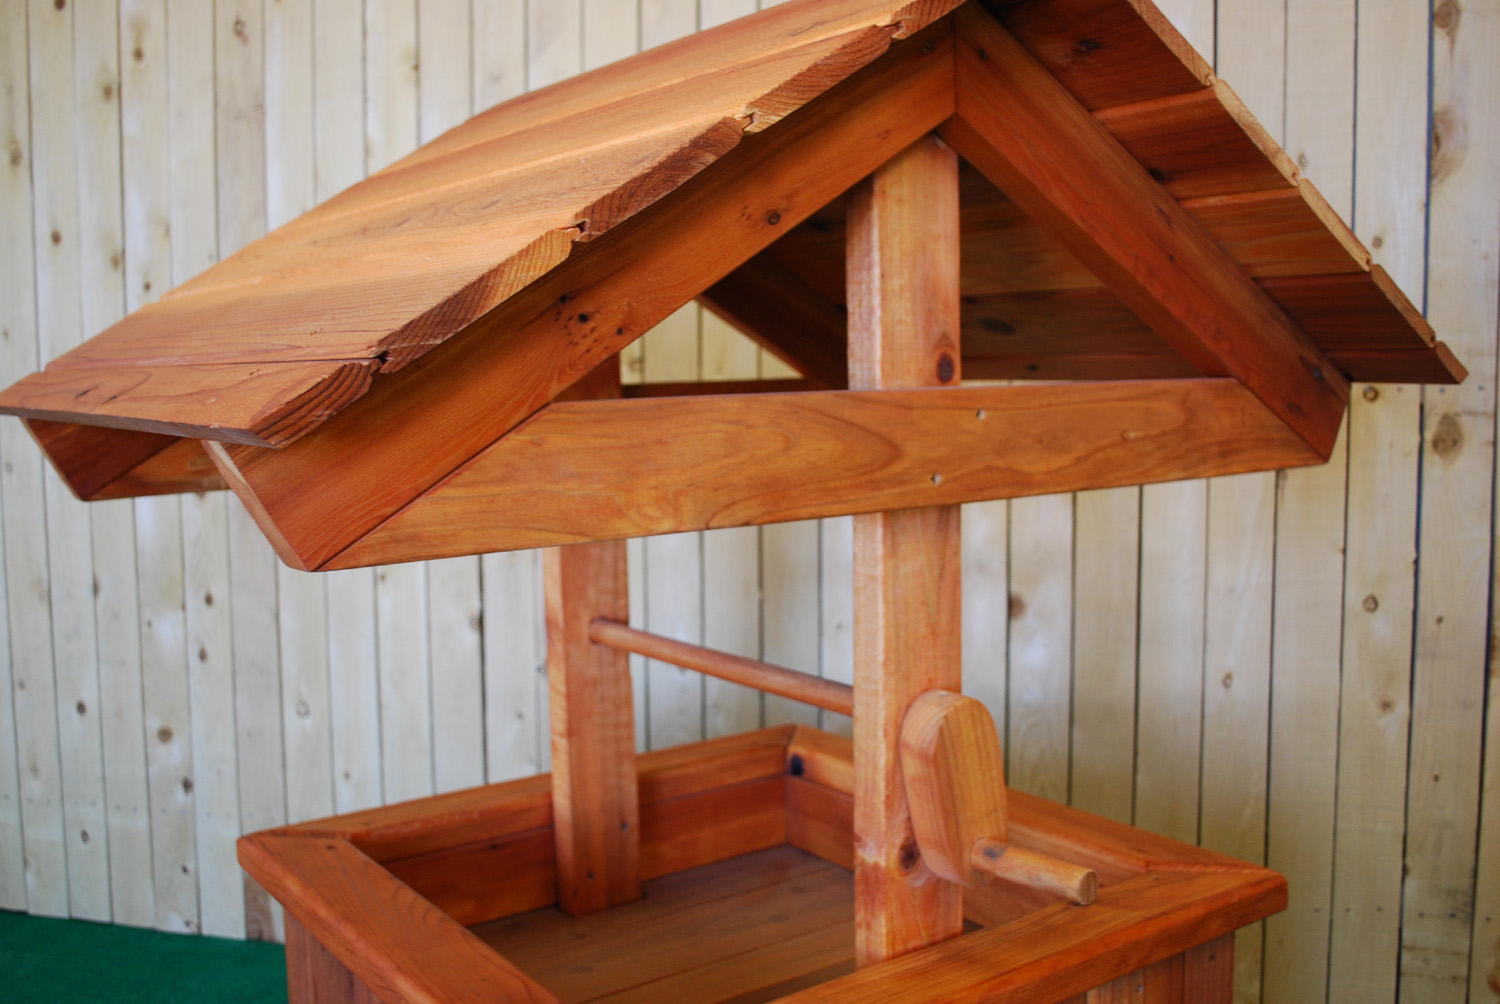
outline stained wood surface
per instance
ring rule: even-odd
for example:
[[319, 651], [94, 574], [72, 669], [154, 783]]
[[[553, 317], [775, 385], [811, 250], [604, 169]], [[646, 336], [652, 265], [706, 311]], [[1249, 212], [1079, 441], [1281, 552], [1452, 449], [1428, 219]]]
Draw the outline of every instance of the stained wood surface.
[[1005, 779], [998, 739], [991, 716], [980, 702], [950, 691], [931, 690], [917, 698], [908, 709], [900, 730], [901, 771], [914, 832], [925, 863], [944, 879], [964, 885], [981, 885], [988, 876], [970, 860], [979, 839], [1006, 840]]
[[[22, 408], [40, 405], [53, 393], [69, 394], [92, 416], [127, 416], [129, 399], [177, 398], [174, 420], [267, 444], [296, 438], [363, 393], [368, 384], [348, 381], [349, 361], [368, 361], [358, 369], [399, 370], [567, 258], [574, 240], [593, 240], [678, 186], [735, 146], [744, 134], [762, 129], [879, 55], [893, 39], [911, 34], [952, 5], [850, 2], [835, 10], [806, 3], [784, 5], [766, 17], [701, 35], [477, 119], [288, 224], [122, 322], [59, 368], [79, 369], [71, 390], [19, 391], [9, 401]], [[589, 134], [592, 152], [562, 172], [553, 165], [560, 146]], [[259, 363], [265, 387], [226, 388], [221, 365], [237, 365], [234, 382]], [[451, 208], [435, 214], [429, 202], [439, 186]], [[429, 268], [408, 268], [412, 255], [429, 256]], [[164, 418], [146, 405], [146, 420]], [[319, 395], [312, 387], [344, 388]], [[86, 384], [97, 396], [77, 395]]]
[[596, 643], [658, 659], [769, 693], [847, 714], [853, 711], [852, 688], [809, 674], [635, 630], [617, 621], [601, 618], [590, 626], [590, 636]]
[[[1307, 338], [1184, 213], [1160, 187], [1071, 96], [1058, 92], [1055, 82], [1016, 39], [983, 14], [967, 8], [957, 14], [960, 88], [957, 116], [943, 131], [967, 158], [1049, 228], [1188, 361], [1208, 374], [1232, 373], [1317, 450], [1331, 449], [1347, 395], [1347, 384]], [[1181, 284], [1177, 260], [1193, 262], [1194, 281]], [[1042, 169], [1042, 163], [1070, 165], [1064, 174]], [[1094, 212], [1099, 204], [1111, 207], [1107, 215]], [[1154, 240], [1132, 237], [1156, 231]], [[1035, 114], [1017, 115], [1018, 107], [1031, 109]]]
[[593, 642], [589, 628], [594, 619], [629, 617], [626, 553], [623, 542], [603, 542], [548, 550], [543, 556], [548, 638], [548, 669], [552, 741], [552, 805], [557, 845], [558, 901], [566, 912], [578, 916], [634, 900], [640, 896], [640, 817], [634, 759], [634, 718], [628, 662], [623, 652]]
[[1069, 386], [941, 388], [924, 391], [855, 391], [554, 404], [328, 564], [337, 568], [491, 550], [904, 508], [1301, 465], [1321, 460], [1231, 380]]
[[[311, 438], [281, 449], [239, 453], [214, 447], [216, 461], [237, 490], [250, 492], [264, 528], [286, 561], [300, 567], [317, 567], [591, 369], [836, 194], [951, 113], [951, 70], [946, 42], [939, 34], [926, 52], [921, 39], [892, 53], [779, 128], [777, 144], [752, 143], [676, 195], [589, 248], [460, 339], [422, 361], [419, 379], [389, 380]], [[838, 165], [809, 182], [801, 167], [808, 159]], [[577, 355], [570, 350], [568, 332], [595, 331]], [[640, 289], [636, 269], [663, 277], [647, 290]], [[521, 383], [492, 379], [490, 365], [521, 378]], [[315, 484], [330, 508], [311, 503], [307, 493]], [[355, 508], [334, 502], [352, 493], [366, 500]], [[517, 324], [508, 338], [488, 336]], [[757, 207], [747, 218], [741, 208], [746, 202]], [[691, 239], [713, 234], [711, 246]]]
[[785, 846], [651, 881], [642, 902], [580, 921], [549, 910], [515, 916], [476, 928], [477, 935], [565, 1001], [774, 1000], [789, 992], [853, 970], [853, 883], [848, 871]]
[[[854, 657], [858, 668], [854, 715], [855, 777], [854, 806], [857, 963], [866, 967], [954, 937], [962, 931], [962, 893], [912, 854], [910, 813], [900, 762], [901, 725], [913, 700], [930, 689], [961, 689], [961, 577], [959, 508], [930, 505], [922, 508], [864, 514], [854, 518]], [[910, 146], [853, 190], [846, 255], [849, 305], [849, 384], [857, 390], [942, 386], [959, 382], [958, 177], [956, 153], [934, 136]]]
[[288, 997], [290, 1004], [313, 1004], [318, 1001], [327, 1004], [383, 1004], [372, 992], [293, 918], [288, 918], [286, 924], [286, 942]]
[[247, 837], [239, 844], [241, 858], [279, 899], [295, 904], [297, 917], [310, 934], [382, 1000], [433, 1002], [469, 999], [478, 993], [499, 1000], [553, 1002], [556, 998], [488, 948], [473, 935], [345, 841], [292, 836]]
[[[516, 999], [547, 999], [537, 982], [566, 999], [658, 1000], [664, 989], [696, 999], [765, 1000], [807, 987], [819, 1000], [831, 990], [858, 991], [859, 979], [823, 986], [853, 970], [852, 884], [848, 871], [787, 847], [703, 868], [682, 857], [637, 903], [578, 919], [550, 909], [526, 914], [526, 883], [546, 874], [551, 845], [542, 829], [454, 845], [379, 864], [343, 839], [371, 823], [367, 816], [246, 837], [240, 844], [244, 863], [286, 903], [295, 919], [289, 927], [289, 970], [294, 994], [325, 977], [337, 977], [319, 992], [377, 992], [382, 1000], [466, 1000], [518, 992]], [[882, 974], [883, 1000], [902, 992], [911, 965], [939, 983], [904, 988], [913, 998], [1034, 1000], [1039, 987], [1069, 995], [1110, 981], [1144, 964], [1180, 996], [1147, 996], [1145, 1001], [1222, 1000], [1231, 948], [1214, 934], [1276, 905], [1283, 892], [1278, 875], [1022, 795], [1017, 818], [1027, 847], [1075, 846], [1080, 854], [1111, 862], [1111, 879], [1097, 914], [1042, 900], [996, 923], [994, 928], [863, 971]], [[777, 788], [777, 812], [808, 811], [848, 837], [853, 832], [847, 793], [796, 777], [808, 798], [783, 805]], [[733, 744], [719, 740], [644, 758], [658, 762], [642, 776], [711, 771]], [[850, 764], [851, 744], [833, 735], [807, 731], [799, 746], [832, 779]], [[455, 796], [439, 796], [399, 808], [426, 832], [440, 834]], [[495, 822], [523, 791], [510, 784], [486, 789]], [[466, 932], [453, 920], [487, 916], [483, 904], [515, 914]], [[473, 933], [502, 952], [480, 965]], [[951, 964], [951, 949], [961, 944], [978, 967]], [[720, 786], [700, 794], [734, 794], [744, 786]], [[786, 729], [757, 736], [758, 741], [789, 738]], [[310, 935], [328, 954], [312, 950]]]

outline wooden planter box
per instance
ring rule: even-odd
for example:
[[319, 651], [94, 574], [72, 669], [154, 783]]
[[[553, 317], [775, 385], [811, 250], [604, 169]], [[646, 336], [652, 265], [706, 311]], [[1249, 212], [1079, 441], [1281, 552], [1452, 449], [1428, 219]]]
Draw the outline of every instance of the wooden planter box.
[[967, 895], [967, 934], [891, 961], [854, 971], [852, 767], [849, 741], [819, 730], [787, 726], [639, 756], [641, 863], [646, 895], [635, 903], [577, 919], [557, 911], [549, 777], [539, 776], [249, 835], [238, 844], [240, 861], [286, 908], [289, 987], [292, 1002], [634, 1001], [824, 1001], [1227, 1002], [1232, 998], [1233, 931], [1285, 907], [1285, 882], [1277, 873], [1017, 792], [1010, 792], [1010, 840], [1096, 869], [1102, 886], [1097, 900], [1086, 908], [1000, 881]]

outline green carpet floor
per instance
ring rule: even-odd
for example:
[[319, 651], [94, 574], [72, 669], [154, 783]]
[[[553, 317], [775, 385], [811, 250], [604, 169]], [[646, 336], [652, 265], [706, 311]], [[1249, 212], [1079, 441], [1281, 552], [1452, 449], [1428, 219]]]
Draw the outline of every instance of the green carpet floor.
[[284, 951], [280, 945], [170, 934], [109, 925], [31, 917], [24, 914], [0, 911], [0, 1000], [8, 1004], [216, 1004], [286, 1004]]

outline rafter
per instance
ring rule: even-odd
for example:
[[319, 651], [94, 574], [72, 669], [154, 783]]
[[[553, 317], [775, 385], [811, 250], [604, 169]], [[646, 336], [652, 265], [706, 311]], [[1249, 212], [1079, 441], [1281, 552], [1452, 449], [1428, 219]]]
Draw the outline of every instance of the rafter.
[[1205, 374], [1234, 376], [1321, 455], [1331, 451], [1348, 397], [1347, 381], [1307, 337], [1118, 142], [1012, 35], [983, 10], [969, 5], [956, 12], [958, 86], [957, 113], [940, 131], [959, 152], [1047, 229], [1192, 365]]

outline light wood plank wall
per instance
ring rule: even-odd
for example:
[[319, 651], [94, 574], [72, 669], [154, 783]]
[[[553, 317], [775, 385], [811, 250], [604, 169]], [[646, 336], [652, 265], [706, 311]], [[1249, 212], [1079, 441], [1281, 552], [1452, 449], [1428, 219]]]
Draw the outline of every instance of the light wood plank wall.
[[[1223, 74], [1429, 316], [1474, 374], [1457, 390], [1360, 385], [1332, 464], [1312, 470], [968, 506], [965, 512], [964, 684], [996, 713], [1015, 786], [1271, 865], [1291, 879], [1290, 909], [1238, 937], [1237, 998], [1245, 1002], [1500, 1002], [1500, 693], [1490, 652], [1500, 590], [1494, 588], [1496, 310], [1500, 297], [1500, 0], [1163, 0], [1162, 8]], [[249, 829], [546, 770], [548, 759], [538, 559], [530, 552], [308, 577], [278, 566], [241, 507], [222, 495], [79, 505], [48, 470], [18, 422], [0, 422], [0, 595], [0, 908], [234, 937], [278, 938], [279, 912], [234, 866], [233, 838]], [[0, 0], [0, 379], [12, 379], [482, 107], [757, 9], [746, 0]], [[850, 521], [830, 520], [649, 539], [631, 544], [633, 621], [663, 633], [851, 681]], [[643, 749], [795, 720], [848, 731], [848, 720], [637, 658], [638, 738]], [[688, 306], [625, 353], [626, 381], [774, 377], [786, 370], [710, 315]]]

